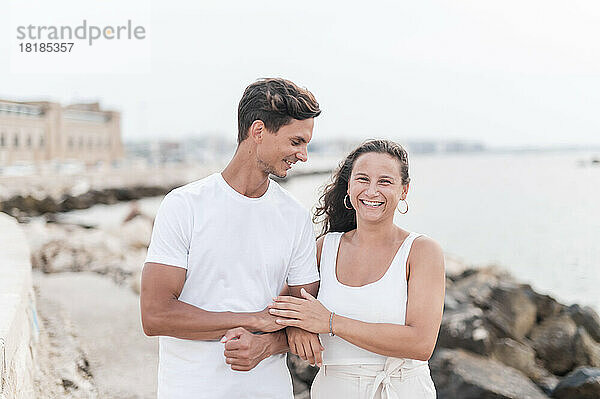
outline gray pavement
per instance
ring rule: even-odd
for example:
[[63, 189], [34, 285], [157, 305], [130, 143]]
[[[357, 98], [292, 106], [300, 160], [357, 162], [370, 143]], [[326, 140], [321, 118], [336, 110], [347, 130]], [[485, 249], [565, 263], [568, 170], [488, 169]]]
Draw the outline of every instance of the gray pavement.
[[60, 306], [71, 323], [76, 337], [90, 364], [90, 368], [100, 398], [130, 399], [137, 398], [156, 398], [156, 379], [158, 356], [158, 341], [143, 334], [139, 312], [139, 297], [127, 286], [118, 286], [110, 279], [94, 273], [82, 272], [78, 273], [63, 273], [46, 275], [34, 272], [34, 283], [39, 289], [38, 302], [43, 301], [53, 302]]

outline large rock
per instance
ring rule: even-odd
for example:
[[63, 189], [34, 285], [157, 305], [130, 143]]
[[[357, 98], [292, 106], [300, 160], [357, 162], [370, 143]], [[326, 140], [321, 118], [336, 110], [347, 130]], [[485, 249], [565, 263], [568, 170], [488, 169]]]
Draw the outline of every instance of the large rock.
[[511, 276], [503, 271], [492, 267], [478, 270], [466, 270], [461, 277], [456, 279], [447, 292], [451, 296], [451, 301], [445, 301], [452, 308], [457, 308], [456, 304], [473, 304], [484, 310], [484, 316], [495, 331], [495, 335], [520, 340], [528, 334], [537, 319], [537, 306], [527, 293], [529, 287], [517, 284]]
[[296, 355], [292, 354], [288, 354], [287, 364], [292, 374], [293, 374], [301, 381], [310, 386], [319, 370], [319, 367], [313, 366]]
[[41, 269], [44, 273], [53, 273], [74, 271], [74, 272], [83, 270], [92, 262], [92, 257], [90, 253], [84, 249], [70, 246], [65, 241], [59, 240], [54, 240], [43, 245], [39, 252], [32, 254], [32, 264], [33, 268]]
[[495, 287], [499, 285], [501, 281], [512, 281], [512, 278], [507, 274], [495, 268], [485, 268], [476, 270], [466, 270], [459, 279], [455, 281], [453, 288], [453, 292], [458, 301], [464, 303], [468, 302], [475, 303], [486, 303], [489, 299]]
[[97, 203], [95, 193], [90, 191], [76, 196], [69, 194], [64, 195], [59, 204], [60, 211], [68, 211], [76, 209], [85, 209], [89, 208]]
[[556, 316], [567, 308], [565, 306], [559, 303], [552, 297], [548, 295], [541, 294], [533, 290], [531, 286], [525, 284], [523, 287], [524, 294], [525, 293], [535, 305], [537, 309], [537, 321], [538, 323], [550, 317]]
[[488, 298], [483, 301], [477, 301], [475, 304], [485, 309], [485, 316], [495, 327], [501, 331], [501, 335], [513, 338], [519, 340], [523, 339], [529, 332], [535, 323], [537, 315], [537, 308], [521, 286], [507, 282], [502, 282], [493, 288]]
[[585, 366], [600, 367], [600, 345], [593, 340], [584, 328], [579, 327], [574, 338], [574, 355], [575, 357], [574, 362], [576, 366]]
[[149, 245], [153, 226], [153, 220], [139, 215], [119, 226], [118, 231], [110, 232], [121, 237], [125, 244], [131, 247], [139, 249], [147, 249]]
[[557, 375], [563, 375], [569, 372], [573, 367], [575, 363], [574, 348], [574, 339], [577, 331], [577, 327], [570, 317], [566, 314], [563, 314], [546, 320], [532, 329], [531, 336], [532, 344], [538, 356], [542, 361], [545, 368]]
[[586, 368], [582, 367], [577, 369], [562, 379], [554, 391], [552, 397], [558, 399], [596, 399], [600, 398], [600, 369], [596, 368]]
[[548, 395], [551, 395], [554, 390], [559, 382], [559, 378], [542, 367], [537, 367], [533, 373], [530, 377], [541, 390]]
[[441, 349], [436, 352], [430, 363], [433, 378], [439, 399], [453, 399], [457, 398], [464, 399], [542, 399], [548, 397], [523, 374], [517, 370], [496, 361], [489, 359], [460, 350]]
[[517, 369], [527, 376], [540, 388], [547, 394], [551, 393], [559, 382], [558, 378], [537, 364], [535, 351], [530, 347], [522, 343], [516, 341], [510, 338], [503, 338], [498, 340], [494, 343], [493, 358], [510, 367]]
[[133, 239], [125, 239], [109, 232], [97, 229], [86, 229], [78, 226], [49, 224], [43, 225], [34, 223], [27, 227], [28, 231], [42, 234], [31, 234], [30, 243], [32, 250], [32, 266], [47, 273], [90, 271], [109, 276], [117, 283], [124, 283], [138, 272], [143, 264], [143, 259], [145, 255], [145, 248], [140, 248], [139, 240], [146, 240], [148, 235], [139, 233], [148, 229], [138, 228], [132, 225]]
[[58, 212], [59, 208], [59, 207], [55, 199], [49, 196], [38, 202], [37, 207], [37, 211], [42, 214], [47, 213], [51, 213]]
[[465, 262], [461, 259], [453, 255], [445, 253], [444, 255], [446, 276], [453, 281], [458, 279], [468, 268]]
[[583, 327], [595, 341], [600, 342], [600, 318], [596, 312], [592, 308], [588, 307], [582, 307], [578, 305], [571, 305], [568, 310], [571, 317], [575, 322], [578, 325]]
[[532, 289], [528, 286], [517, 284], [511, 276], [501, 270], [492, 267], [477, 270], [467, 269], [461, 275], [454, 277], [446, 292], [444, 316], [441, 327], [439, 344], [445, 347], [454, 348], [459, 347], [481, 354], [490, 354], [492, 350], [492, 345], [498, 337], [509, 337], [518, 342], [522, 342], [537, 320], [537, 306], [527, 291]]
[[532, 348], [510, 338], [503, 338], [495, 341], [493, 348], [493, 358], [508, 366], [512, 367], [520, 371], [529, 376], [534, 373], [536, 368], [535, 357], [535, 352]]
[[37, 209], [38, 200], [30, 195], [25, 196], [17, 195], [9, 199], [2, 201], [1, 205], [0, 210], [11, 214], [15, 213], [15, 210], [21, 211], [29, 215], [38, 215], [39, 213]]
[[308, 399], [310, 396], [310, 387], [319, 369], [317, 366], [311, 366], [308, 362], [303, 360], [296, 355], [288, 354], [287, 363], [292, 379], [294, 395], [296, 399], [305, 397]]
[[453, 282], [448, 278], [446, 278], [446, 292], [444, 298], [444, 312], [449, 311], [457, 311], [461, 309], [468, 302], [465, 297], [459, 293], [457, 294], [452, 288]]
[[493, 344], [495, 337], [491, 332], [483, 317], [483, 312], [480, 308], [467, 304], [454, 310], [448, 310], [444, 312], [437, 345], [446, 348], [463, 348], [482, 355], [491, 353]]

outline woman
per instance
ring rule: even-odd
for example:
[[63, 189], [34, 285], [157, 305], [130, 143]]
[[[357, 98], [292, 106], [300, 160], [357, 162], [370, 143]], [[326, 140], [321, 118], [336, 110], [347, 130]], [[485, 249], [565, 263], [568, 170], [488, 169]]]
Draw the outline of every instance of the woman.
[[323, 231], [317, 241], [317, 255], [321, 278], [320, 291], [316, 299], [306, 292], [302, 293], [304, 299], [284, 295], [276, 298], [269, 312], [281, 318], [277, 322], [282, 325], [298, 327], [319, 334], [324, 348], [322, 366], [313, 383], [311, 398], [403, 398], [436, 398], [427, 362], [434, 349], [442, 317], [445, 282], [443, 253], [439, 245], [428, 237], [402, 229], [393, 223], [395, 211], [400, 202], [400, 213], [406, 213], [409, 182], [407, 153], [399, 144], [385, 140], [372, 140], [363, 144], [349, 154], [334, 176], [334, 180], [325, 190], [314, 219], [323, 218]]

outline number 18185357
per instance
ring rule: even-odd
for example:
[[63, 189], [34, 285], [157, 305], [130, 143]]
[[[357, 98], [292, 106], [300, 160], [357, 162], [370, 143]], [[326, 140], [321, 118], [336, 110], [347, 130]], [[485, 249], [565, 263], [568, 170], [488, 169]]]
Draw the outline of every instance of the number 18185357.
[[74, 43], [19, 43], [19, 47], [21, 52], [37, 52], [41, 53], [66, 52], [71, 52], [73, 47]]

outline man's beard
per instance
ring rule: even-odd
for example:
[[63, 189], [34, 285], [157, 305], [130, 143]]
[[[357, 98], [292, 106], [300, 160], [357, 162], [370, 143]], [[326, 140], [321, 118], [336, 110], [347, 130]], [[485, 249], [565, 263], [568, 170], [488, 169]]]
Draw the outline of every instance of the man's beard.
[[272, 167], [267, 163], [259, 159], [258, 160], [258, 165], [261, 170], [265, 173], [268, 174], [272, 174], [280, 178], [284, 178], [286, 177], [286, 173], [280, 174]]

